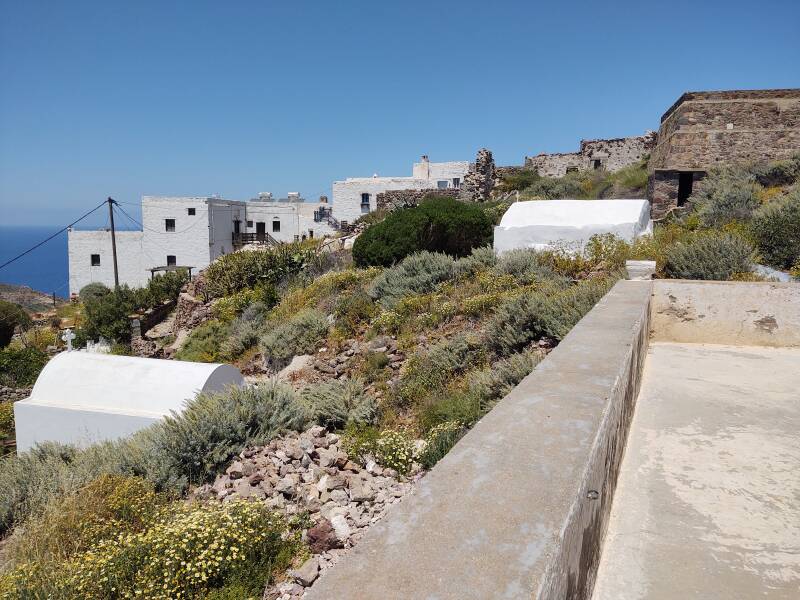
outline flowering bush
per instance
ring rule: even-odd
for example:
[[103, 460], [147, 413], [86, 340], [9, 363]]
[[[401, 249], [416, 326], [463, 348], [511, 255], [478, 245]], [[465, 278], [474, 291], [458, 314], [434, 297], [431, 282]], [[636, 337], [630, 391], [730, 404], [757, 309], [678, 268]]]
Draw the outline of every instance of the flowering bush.
[[[292, 532], [285, 521], [268, 510], [263, 504], [238, 500], [225, 504], [176, 502], [165, 507], [145, 528], [138, 531], [122, 531], [113, 537], [104, 539], [61, 565], [53, 591], [47, 591], [47, 597], [79, 597], [87, 600], [115, 598], [137, 598], [162, 599], [203, 597], [210, 590], [221, 587], [232, 581], [241, 583], [248, 582], [248, 594], [259, 594], [271, 577], [273, 569], [285, 567], [291, 558], [301, 547], [298, 532]], [[42, 567], [34, 563], [21, 566], [3, 577], [0, 589], [6, 597], [39, 597], [43, 591], [29, 585]]]
[[418, 457], [420, 463], [426, 468], [431, 468], [443, 457], [444, 457], [462, 436], [466, 433], [467, 429], [465, 425], [458, 421], [448, 421], [435, 426], [430, 430], [425, 438], [425, 443], [423, 448]]
[[388, 429], [381, 431], [373, 427], [365, 426], [350, 426], [345, 432], [343, 439], [344, 446], [348, 454], [363, 462], [368, 457], [372, 457], [378, 463], [385, 467], [393, 469], [402, 474], [407, 474], [412, 467], [415, 457], [413, 440], [404, 431]]

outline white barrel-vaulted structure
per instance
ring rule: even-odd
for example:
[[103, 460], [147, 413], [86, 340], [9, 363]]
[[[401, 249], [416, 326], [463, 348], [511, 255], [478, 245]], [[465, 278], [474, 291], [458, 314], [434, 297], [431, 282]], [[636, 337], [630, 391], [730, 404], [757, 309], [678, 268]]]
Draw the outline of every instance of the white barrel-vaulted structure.
[[244, 381], [240, 371], [230, 365], [187, 362], [80, 352], [60, 353], [47, 364], [37, 379], [30, 397], [14, 404], [17, 451], [25, 451], [38, 443], [48, 441], [85, 446], [95, 442], [123, 437], [150, 425], [172, 412], [182, 412], [186, 402], [201, 392], [221, 391], [228, 386], [242, 386]]
[[610, 199], [606, 200], [540, 200], [516, 202], [511, 205], [494, 231], [494, 250], [499, 253], [520, 248], [531, 248], [544, 249], [559, 241], [582, 246], [594, 235], [610, 233], [631, 243], [639, 235], [651, 232], [649, 201], [642, 199]]

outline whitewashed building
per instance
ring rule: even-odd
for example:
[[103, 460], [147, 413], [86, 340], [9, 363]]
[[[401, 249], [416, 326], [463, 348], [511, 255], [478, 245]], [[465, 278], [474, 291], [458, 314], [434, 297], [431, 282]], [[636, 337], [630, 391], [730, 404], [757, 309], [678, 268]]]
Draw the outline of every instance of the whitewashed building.
[[376, 209], [377, 194], [386, 191], [411, 189], [415, 190], [460, 188], [470, 167], [469, 161], [430, 162], [427, 156], [423, 156], [421, 162], [413, 164], [411, 176], [383, 177], [378, 176], [349, 178], [333, 182], [333, 206], [336, 219], [340, 222], [352, 223], [360, 217]]
[[[117, 260], [120, 283], [136, 287], [144, 286], [151, 276], [150, 269], [177, 266], [192, 267], [196, 272], [205, 268], [214, 260], [246, 243], [256, 241], [287, 242], [306, 237], [320, 237], [333, 232], [329, 219], [331, 211], [327, 202], [307, 203], [297, 193], [275, 202], [268, 193], [248, 202], [229, 200], [213, 197], [165, 197], [145, 196], [142, 200], [142, 231], [116, 231]], [[68, 237], [70, 292], [77, 293], [88, 283], [99, 282], [111, 287], [114, 283], [114, 274], [111, 235], [109, 230], [91, 231], [69, 230]]]
[[56, 442], [84, 447], [97, 442], [125, 437], [173, 413], [181, 413], [187, 403], [199, 393], [221, 391], [230, 386], [242, 386], [245, 382], [240, 372], [230, 365], [201, 363], [122, 356], [73, 351], [59, 353], [45, 366], [37, 379], [29, 398], [14, 403], [17, 451], [25, 451], [43, 442]]

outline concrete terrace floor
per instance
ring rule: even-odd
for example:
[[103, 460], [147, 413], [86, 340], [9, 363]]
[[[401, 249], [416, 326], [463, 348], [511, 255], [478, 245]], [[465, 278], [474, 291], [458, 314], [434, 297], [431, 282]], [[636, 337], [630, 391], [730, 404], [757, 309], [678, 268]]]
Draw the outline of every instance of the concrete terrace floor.
[[593, 596], [594, 600], [673, 599], [800, 599], [800, 349], [653, 342], [650, 347], [612, 509]]

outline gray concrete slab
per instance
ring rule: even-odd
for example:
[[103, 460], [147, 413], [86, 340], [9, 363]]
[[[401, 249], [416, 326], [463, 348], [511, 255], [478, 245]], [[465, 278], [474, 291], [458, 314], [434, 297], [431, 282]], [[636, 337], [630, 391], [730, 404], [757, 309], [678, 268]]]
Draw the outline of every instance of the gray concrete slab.
[[800, 349], [736, 346], [700, 345], [652, 342], [648, 353], [643, 379], [619, 477], [593, 595], [594, 600], [675, 599], [800, 599]]

